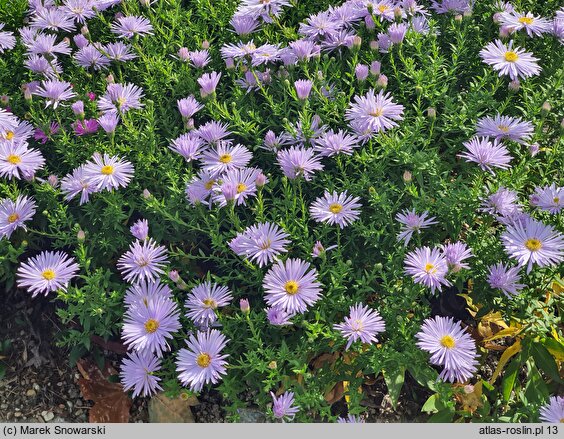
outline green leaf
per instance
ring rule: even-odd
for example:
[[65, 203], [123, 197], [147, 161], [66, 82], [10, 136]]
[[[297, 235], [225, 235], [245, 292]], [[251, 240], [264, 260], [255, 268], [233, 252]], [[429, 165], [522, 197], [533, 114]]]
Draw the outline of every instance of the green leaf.
[[453, 407], [448, 407], [431, 416], [428, 420], [429, 423], [449, 423], [453, 420], [455, 412]]
[[549, 398], [549, 392], [547, 387], [539, 371], [533, 362], [529, 360], [527, 363], [528, 367], [527, 382], [525, 389], [524, 395], [528, 404], [529, 403], [541, 404], [543, 403]]
[[543, 345], [539, 343], [533, 343], [531, 347], [531, 352], [537, 366], [541, 369], [556, 382], [563, 384], [564, 382], [560, 377], [559, 369], [554, 359], [547, 349]]
[[503, 397], [504, 401], [509, 401], [520, 367], [522, 364], [519, 356], [512, 361], [506, 369], [501, 385], [501, 390]]
[[421, 410], [423, 412], [432, 413], [436, 413], [445, 408], [445, 407], [444, 403], [440, 400], [440, 394], [438, 393], [434, 393], [436, 394], [431, 395], [424, 404]]
[[422, 386], [434, 391], [436, 390], [437, 372], [433, 369], [428, 367], [424, 367], [414, 362], [407, 365], [407, 369], [411, 376]]
[[391, 399], [393, 407], [395, 408], [399, 399], [400, 393], [404, 383], [405, 377], [405, 367], [401, 366], [398, 369], [391, 372], [382, 371], [389, 395]]

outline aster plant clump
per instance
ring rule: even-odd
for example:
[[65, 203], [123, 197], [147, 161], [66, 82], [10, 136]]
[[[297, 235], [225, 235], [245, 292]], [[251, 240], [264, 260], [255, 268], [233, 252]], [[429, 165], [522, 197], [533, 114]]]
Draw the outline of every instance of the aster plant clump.
[[58, 343], [71, 349], [72, 357], [102, 357], [102, 346], [121, 346], [119, 380], [128, 398], [151, 398], [161, 392], [173, 396], [219, 391], [227, 420], [238, 421], [250, 395], [270, 422], [372, 422], [370, 395], [386, 393], [386, 400], [400, 410], [408, 399], [422, 410], [416, 421], [467, 422], [561, 422], [564, 285], [564, 99], [562, 95], [564, 11], [558, 1], [382, 0], [261, 1], [15, 0], [0, 5], [0, 278], [6, 301], [17, 295], [56, 303], [62, 330]]

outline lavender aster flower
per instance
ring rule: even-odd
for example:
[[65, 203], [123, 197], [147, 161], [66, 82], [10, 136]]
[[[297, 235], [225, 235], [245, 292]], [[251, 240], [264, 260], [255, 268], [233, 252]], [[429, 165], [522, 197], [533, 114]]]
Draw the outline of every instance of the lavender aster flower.
[[472, 252], [470, 248], [463, 242], [456, 242], [440, 246], [444, 255], [447, 263], [452, 272], [456, 273], [463, 269], [470, 269], [469, 265], [463, 261], [472, 257]]
[[273, 399], [273, 408], [272, 408], [274, 417], [280, 419], [284, 420], [286, 418], [293, 419], [295, 415], [299, 410], [299, 406], [294, 406], [294, 393], [286, 391], [278, 397], [272, 392], [270, 392]]
[[198, 50], [189, 52], [190, 64], [194, 67], [198, 68], [202, 68], [208, 65], [211, 61], [208, 50]]
[[338, 417], [337, 419], [337, 423], [364, 423], [366, 422], [362, 416], [358, 416], [350, 414], [348, 414], [347, 417]]
[[148, 239], [149, 227], [148, 221], [145, 219], [140, 219], [130, 227], [130, 231], [134, 237], [142, 241]]
[[250, 16], [256, 19], [260, 18], [264, 21], [268, 23], [273, 21], [272, 17], [278, 17], [282, 12], [282, 7], [291, 5], [288, 0], [242, 0], [239, 6], [237, 14]]
[[141, 109], [144, 105], [140, 101], [143, 96], [143, 90], [139, 87], [133, 84], [116, 84], [109, 84], [105, 93], [99, 100], [97, 104], [100, 111], [104, 112], [125, 113], [132, 109]]
[[[223, 174], [220, 180], [220, 184], [217, 189], [216, 193], [212, 195], [213, 201], [218, 203], [222, 207], [226, 205], [228, 201], [233, 200], [236, 205], [246, 205], [246, 199], [251, 196], [256, 196], [256, 179], [261, 170], [254, 168], [244, 168], [240, 169], [232, 169]], [[226, 188], [233, 188], [233, 193], [231, 197], [226, 197], [226, 193], [231, 193], [231, 190], [226, 190]]]
[[10, 179], [14, 178], [19, 179], [27, 175], [34, 175], [37, 170], [43, 167], [45, 160], [40, 152], [34, 149], [28, 149], [28, 145], [26, 141], [17, 143], [11, 142], [4, 142], [0, 141], [0, 176]]
[[81, 205], [89, 201], [89, 195], [93, 193], [97, 192], [97, 188], [91, 182], [85, 174], [84, 169], [84, 164], [66, 176], [61, 181], [61, 189], [65, 196], [65, 200], [69, 201], [79, 194], [81, 194], [79, 204]]
[[212, 72], [203, 74], [197, 81], [200, 86], [200, 93], [203, 99], [204, 98], [209, 95], [214, 93], [221, 77], [222, 73], [218, 73], [214, 71]]
[[[224, 139], [232, 133], [228, 129], [229, 125], [226, 123], [217, 122], [212, 120], [199, 127], [199, 128], [193, 132], [198, 135], [205, 142], [210, 145], [217, 145], [220, 140]], [[229, 140], [228, 143], [232, 143]]]
[[163, 267], [168, 264], [167, 253], [165, 246], [158, 246], [153, 239], [142, 241], [136, 241], [130, 244], [129, 250], [120, 257], [117, 264], [117, 267], [126, 281], [135, 282], [139, 280], [148, 279], [152, 280], [157, 278], [159, 274], [164, 274]]
[[122, 38], [131, 38], [137, 35], [141, 36], [152, 35], [153, 28], [149, 21], [145, 17], [131, 16], [124, 16], [117, 19], [111, 26], [111, 31], [119, 37]]
[[24, 196], [20, 195], [16, 198], [15, 202], [8, 198], [0, 200], [0, 239], [4, 237], [8, 239], [15, 230], [20, 227], [26, 230], [25, 222], [31, 220], [36, 211], [36, 205], [33, 199]]
[[498, 289], [502, 291], [507, 297], [511, 298], [511, 297], [519, 294], [521, 289], [525, 287], [525, 285], [518, 283], [520, 279], [519, 273], [520, 267], [510, 267], [502, 263], [497, 263], [497, 264], [490, 266], [489, 269], [487, 281], [491, 288]]
[[44, 8], [38, 9], [34, 14], [30, 26], [33, 28], [44, 30], [48, 29], [57, 32], [60, 30], [71, 32], [75, 29], [75, 25], [73, 17], [68, 14], [69, 13], [62, 8], [55, 7], [51, 8]]
[[18, 121], [17, 117], [12, 114], [12, 113], [0, 108], [0, 136], [5, 137], [9, 131], [13, 133], [18, 125]]
[[97, 120], [98, 123], [106, 133], [114, 133], [116, 128], [120, 121], [120, 119], [117, 113], [111, 112], [107, 112], [100, 116]]
[[95, 47], [92, 45], [87, 45], [76, 52], [74, 56], [75, 59], [79, 65], [85, 68], [91, 68], [97, 71], [107, 67], [110, 63], [110, 60], [104, 55]]
[[72, 86], [69, 82], [54, 80], [49, 80], [45, 81], [42, 81], [35, 94], [39, 96], [43, 97], [47, 99], [46, 108], [53, 104], [53, 108], [57, 108], [59, 102], [69, 100], [77, 95], [72, 91], [71, 92]]
[[539, 411], [539, 419], [544, 422], [551, 423], [564, 423], [564, 397], [560, 396], [553, 396], [549, 398], [549, 402], [541, 407]]
[[186, 316], [191, 319], [194, 323], [201, 325], [209, 325], [217, 320], [217, 316], [215, 310], [229, 304], [233, 298], [230, 290], [226, 287], [208, 281], [193, 288], [187, 298], [185, 305], [187, 311]]
[[498, 114], [494, 117], [485, 117], [478, 120], [476, 128], [478, 136], [492, 137], [498, 140], [507, 139], [520, 143], [525, 143], [530, 140], [534, 131], [533, 125], [528, 121], [524, 121], [518, 117], [502, 116]]
[[21, 288], [26, 288], [34, 297], [40, 293], [46, 295], [51, 292], [61, 289], [65, 291], [70, 280], [75, 277], [80, 267], [75, 262], [74, 258], [69, 257], [65, 252], [58, 252], [44, 251], [38, 255], [30, 258], [25, 262], [21, 264], [17, 270], [17, 286]]
[[134, 170], [133, 166], [130, 162], [115, 156], [111, 156], [105, 153], [102, 155], [96, 152], [92, 157], [92, 161], [88, 161], [84, 166], [84, 176], [96, 187], [98, 191], [118, 189], [120, 187], [126, 187], [133, 176]]
[[468, 150], [458, 155], [468, 162], [476, 162], [482, 170], [495, 174], [492, 168], [497, 168], [506, 169], [510, 168], [509, 163], [512, 159], [506, 147], [495, 138], [492, 142], [484, 137], [475, 137], [463, 144]]
[[185, 192], [188, 200], [194, 206], [200, 203], [208, 204], [207, 198], [211, 195], [213, 187], [216, 183], [216, 179], [215, 175], [208, 171], [204, 170], [200, 170], [196, 176], [187, 184]]
[[434, 293], [436, 288], [442, 292], [442, 285], [449, 286], [451, 284], [445, 277], [448, 272], [448, 267], [446, 259], [439, 249], [432, 249], [425, 247], [418, 248], [414, 251], [407, 254], [405, 261], [405, 273], [411, 275], [416, 283], [419, 283], [431, 288], [431, 292]]
[[173, 140], [169, 147], [173, 151], [181, 155], [188, 162], [199, 159], [202, 153], [203, 142], [200, 137], [192, 133], [188, 133], [187, 134], [183, 134], [178, 138]]
[[246, 167], [252, 157], [252, 153], [244, 146], [239, 144], [234, 145], [230, 142], [224, 141], [220, 141], [216, 148], [211, 148], [203, 152], [201, 160], [203, 167], [203, 169], [217, 175], [236, 169], [240, 169]]
[[448, 14], [446, 13], [461, 14], [471, 11], [471, 4], [470, 0], [432, 0], [431, 8], [439, 14]]
[[299, 30], [299, 34], [304, 36], [311, 40], [320, 40], [324, 37], [337, 33], [339, 30], [340, 25], [333, 20], [329, 12], [320, 12], [307, 18], [306, 22], [300, 24]]
[[47, 56], [56, 56], [56, 54], [69, 54], [71, 51], [68, 41], [64, 39], [60, 42], [56, 43], [57, 35], [45, 34], [38, 34], [36, 37], [24, 43], [27, 48], [26, 54], [30, 55], [31, 54]]
[[531, 55], [533, 53], [526, 52], [519, 47], [513, 47], [513, 41], [509, 42], [508, 46], [504, 45], [499, 39], [488, 44], [485, 48], [480, 51], [480, 56], [486, 64], [492, 65], [495, 71], [498, 71], [500, 76], [508, 75], [512, 81], [520, 77], [525, 78], [539, 74], [541, 70], [537, 63], [538, 59]]
[[506, 231], [502, 234], [501, 239], [508, 255], [517, 260], [520, 267], [527, 265], [527, 275], [531, 270], [534, 263], [542, 267], [556, 265], [564, 260], [564, 236], [553, 228], [551, 225], [547, 225], [528, 217], [524, 222], [506, 226]]
[[232, 18], [229, 23], [233, 28], [236, 34], [240, 36], [245, 36], [250, 34], [257, 30], [259, 26], [259, 22], [252, 16], [239, 14], [235, 14]]
[[159, 279], [153, 281], [149, 280], [141, 281], [129, 287], [124, 298], [124, 303], [130, 307], [143, 306], [148, 307], [149, 302], [162, 299], [167, 299], [172, 300], [173, 298], [172, 291], [168, 285], [160, 283]]
[[535, 206], [552, 214], [558, 214], [564, 208], [564, 187], [557, 187], [555, 183], [553, 183], [549, 186], [539, 187], [535, 188], [533, 196], [536, 197], [536, 201]]
[[377, 311], [371, 309], [360, 302], [350, 307], [350, 315], [344, 319], [344, 323], [333, 325], [334, 329], [339, 330], [348, 341], [345, 349], [348, 350], [352, 344], [358, 340], [370, 344], [378, 341], [376, 335], [385, 330], [385, 325], [383, 320]]
[[406, 23], [392, 23], [388, 28], [388, 35], [392, 44], [397, 44], [401, 43], [404, 39], [407, 32], [408, 26]]
[[320, 157], [315, 155], [313, 149], [298, 147], [294, 146], [288, 149], [278, 151], [277, 156], [277, 160], [285, 176], [292, 180], [302, 176], [306, 181], [310, 181], [314, 172], [323, 169], [323, 164], [320, 163]]
[[142, 351], [140, 352], [132, 352], [128, 353], [128, 357], [123, 359], [121, 365], [120, 378], [125, 391], [133, 389], [133, 398], [140, 395], [144, 397], [150, 396], [158, 390], [162, 390], [162, 387], [158, 384], [161, 379], [153, 374], [161, 369], [161, 360], [149, 351]]
[[179, 351], [176, 363], [176, 371], [179, 372], [178, 378], [183, 385], [189, 386], [192, 391], [198, 392], [202, 390], [204, 384], [209, 383], [215, 384], [220, 380], [221, 376], [226, 374], [226, 363], [225, 359], [228, 355], [222, 355], [221, 351], [226, 345], [228, 340], [217, 330], [213, 329], [206, 333], [198, 331], [197, 335], [191, 334], [187, 341], [188, 349], [184, 348]]
[[345, 115], [345, 119], [350, 122], [356, 121], [354, 127], [355, 132], [367, 130], [373, 133], [384, 131], [398, 125], [395, 121], [403, 119], [403, 105], [395, 104], [392, 99], [390, 93], [385, 93], [382, 89], [377, 96], [371, 88], [365, 96], [354, 96], [355, 103], [350, 103]]
[[156, 353], [157, 357], [161, 358], [165, 352], [170, 349], [167, 339], [172, 338], [174, 332], [178, 331], [181, 327], [179, 319], [180, 310], [175, 302], [169, 298], [159, 297], [141, 306], [132, 305], [127, 310], [124, 317], [124, 323], [122, 333], [122, 338], [128, 347], [138, 352], [144, 352]]
[[181, 99], [177, 101], [178, 109], [184, 119], [188, 119], [192, 117], [196, 113], [204, 107], [195, 99], [193, 95], [191, 95], [186, 98]]
[[348, 195], [346, 191], [340, 194], [335, 191], [331, 194], [325, 190], [324, 196], [316, 199], [310, 208], [310, 212], [313, 218], [319, 222], [326, 222], [331, 225], [338, 224], [341, 229], [355, 221], [360, 215], [360, 209], [359, 197], [352, 197]]
[[16, 43], [16, 40], [14, 36], [13, 37], [13, 32], [1, 31], [3, 29], [5, 25], [4, 23], [0, 23], [0, 54], [5, 52], [3, 51], [7, 50], [10, 50], [14, 48]]
[[96, 13], [94, 9], [95, 3], [91, 0], [65, 0], [62, 9], [71, 17], [78, 23], [85, 23], [89, 19], [96, 16]]
[[309, 80], [298, 80], [294, 82], [295, 89], [299, 100], [306, 100], [309, 96], [313, 83]]
[[398, 213], [395, 218], [402, 226], [401, 230], [397, 237], [398, 242], [404, 240], [404, 246], [407, 246], [414, 232], [420, 233], [421, 229], [429, 227], [430, 225], [437, 224], [436, 217], [428, 217], [428, 211], [423, 212], [421, 215], [416, 214], [415, 209], [410, 210], [404, 209], [402, 213]]
[[267, 303], [272, 306], [278, 306], [289, 312], [296, 312], [303, 313], [321, 297], [321, 285], [317, 280], [317, 272], [315, 268], [310, 269], [310, 264], [304, 261], [297, 259], [289, 259], [285, 262], [279, 261], [272, 266], [265, 276], [263, 282], [263, 286], [266, 295], [265, 299]]
[[497, 214], [501, 216], [509, 216], [521, 211], [521, 207], [518, 203], [518, 194], [514, 191], [507, 189], [501, 185], [496, 192], [490, 195], [482, 202], [480, 211], [492, 214]]
[[293, 324], [290, 320], [296, 313], [289, 313], [285, 311], [282, 307], [278, 306], [273, 306], [265, 309], [268, 321], [271, 325], [278, 326], [288, 326]]
[[237, 254], [247, 258], [258, 263], [259, 267], [262, 267], [273, 261], [280, 253], [287, 252], [286, 245], [290, 243], [289, 235], [282, 230], [278, 225], [266, 222], [251, 226], [241, 233], [229, 243], [230, 248]]
[[54, 79], [62, 73], [62, 68], [60, 63], [56, 59], [50, 62], [44, 57], [39, 55], [31, 54], [24, 62], [24, 66], [28, 69], [34, 73], [41, 75], [48, 79]]
[[423, 350], [431, 354], [430, 360], [431, 364], [443, 366], [444, 368], [439, 377], [444, 380], [452, 382], [456, 381], [460, 382], [464, 382], [471, 378], [477, 370], [476, 366], [478, 363], [476, 360], [477, 355], [475, 342], [469, 334], [464, 331], [459, 321], [455, 323], [453, 319], [449, 317], [436, 316], [435, 318], [425, 320], [420, 331], [415, 335], [418, 340], [417, 345]]
[[110, 43], [104, 46], [104, 50], [108, 59], [120, 62], [125, 62], [137, 58], [137, 55], [131, 52], [131, 47], [127, 45], [122, 42], [116, 42], [114, 43]]
[[499, 21], [500, 25], [508, 28], [511, 33], [524, 29], [529, 37], [540, 36], [544, 33], [550, 32], [553, 24], [548, 20], [539, 16], [536, 16], [529, 12], [525, 14], [521, 14], [514, 12], [502, 12], [499, 16]]

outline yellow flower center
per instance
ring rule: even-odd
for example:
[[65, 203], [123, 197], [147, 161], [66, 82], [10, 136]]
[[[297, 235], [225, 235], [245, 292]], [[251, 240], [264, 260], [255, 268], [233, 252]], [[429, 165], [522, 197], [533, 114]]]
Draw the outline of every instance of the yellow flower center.
[[287, 281], [284, 286], [285, 291], [290, 295], [294, 295], [297, 294], [299, 285], [298, 284], [296, 281], [290, 280], [291, 281]]
[[15, 133], [12, 131], [7, 131], [5, 135], [5, 139], [8, 140], [12, 140], [14, 137]]
[[220, 156], [219, 159], [220, 162], [226, 164], [231, 162], [232, 160], [232, 156], [229, 154], [224, 154]]
[[206, 308], [215, 309], [217, 308], [217, 302], [214, 300], [210, 298], [207, 298], [203, 300], [203, 303]]
[[527, 25], [531, 25], [533, 22], [534, 21], [533, 18], [527, 17], [520, 17], [518, 20], [519, 22]]
[[206, 190], [211, 190], [214, 184], [215, 184], [215, 180], [208, 180], [210, 181], [206, 182], [204, 186]]
[[378, 108], [368, 114], [372, 115], [370, 116], [377, 117], [381, 117], [383, 114], [383, 110], [382, 108]]
[[55, 273], [54, 271], [50, 269], [47, 269], [42, 272], [42, 277], [47, 280], [49, 281], [55, 278]]
[[152, 333], [156, 332], [159, 327], [159, 323], [157, 320], [153, 319], [148, 319], [145, 323], [144, 325], [145, 329], [148, 333]]
[[196, 361], [198, 365], [199, 366], [203, 368], [207, 367], [209, 366], [211, 362], [211, 358], [209, 354], [205, 353], [200, 353], [197, 357]]
[[532, 239], [528, 239], [525, 243], [525, 247], [532, 252], [540, 250], [542, 248], [542, 244], [541, 241], [535, 238], [530, 238]]
[[8, 219], [7, 217], [9, 223], [13, 223], [19, 219], [19, 215], [16, 213], [14, 213], [10, 215], [9, 214]]
[[329, 211], [334, 214], [337, 214], [341, 212], [343, 208], [343, 207], [341, 204], [337, 203], [331, 203], [329, 207]]
[[117, 103], [120, 108], [126, 103], [126, 99], [123, 97], [121, 97], [117, 99]]
[[114, 170], [113, 166], [109, 165], [108, 165], [101, 167], [101, 173], [104, 175], [109, 175], [113, 174]]
[[425, 272], [435, 274], [437, 270], [434, 265], [435, 264], [427, 263], [424, 268]]
[[7, 160], [10, 163], [14, 165], [20, 164], [22, 160], [20, 156], [16, 155], [8, 155]]
[[503, 125], [498, 125], [498, 129], [503, 132], [506, 133], [509, 131], [509, 127], [506, 125], [501, 124]]
[[352, 329], [357, 332], [362, 331], [363, 327], [362, 322], [361, 320], [355, 320], [351, 325]]
[[244, 192], [247, 188], [247, 186], [243, 183], [239, 183], [236, 189], [238, 194]]
[[261, 243], [263, 244], [260, 244], [260, 248], [263, 250], [269, 249], [272, 243], [270, 239], [266, 239], [266, 240]]
[[449, 335], [445, 335], [447, 336], [443, 336], [440, 340], [440, 344], [448, 349], [451, 349], [455, 347], [455, 340]]
[[507, 62], [516, 62], [519, 58], [519, 57], [515, 52], [511, 51], [507, 51], [504, 57]]
[[554, 203], [557, 204], [560, 202], [560, 198], [558, 197], [554, 197], [553, 200]]
[[383, 13], [389, 9], [390, 8], [386, 5], [379, 5], [377, 9], [382, 13]]
[[562, 423], [564, 423], [564, 417], [562, 418], [561, 418], [559, 422]]

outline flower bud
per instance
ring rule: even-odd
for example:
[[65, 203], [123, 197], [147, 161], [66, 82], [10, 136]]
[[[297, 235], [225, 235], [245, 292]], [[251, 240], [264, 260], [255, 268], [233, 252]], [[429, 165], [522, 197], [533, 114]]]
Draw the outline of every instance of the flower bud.
[[202, 49], [207, 49], [205, 50], [209, 49], [210, 45], [209, 41], [205, 40], [204, 40], [201, 45]]
[[431, 119], [437, 118], [436, 117], [436, 109], [432, 107], [430, 107], [426, 110], [427, 114], [427, 117]]
[[151, 194], [148, 189], [144, 189], [142, 193], [143, 198], [145, 199], [149, 199], [151, 196]]
[[509, 82], [508, 87], [509, 90], [513, 92], [515, 92], [519, 91], [520, 87], [520, 81], [517, 79], [514, 80]]
[[79, 230], [77, 233], [77, 240], [81, 242], [83, 242], [85, 240], [85, 236], [86, 236], [84, 231], [83, 230]]
[[232, 69], [236, 66], [235, 65], [233, 58], [229, 58], [231, 57], [225, 59], [226, 68], [228, 69]]
[[189, 51], [186, 47], [182, 47], [178, 50], [177, 54], [179, 59], [183, 61], [189, 61], [190, 57], [189, 55]]
[[370, 49], [373, 51], [378, 51], [379, 47], [378, 41], [374, 40], [371, 40], [369, 44]]
[[412, 174], [410, 171], [406, 170], [405, 170], [403, 174], [402, 178], [405, 183], [410, 183], [412, 180]]
[[540, 148], [539, 144], [535, 142], [529, 145], [529, 151], [532, 157], [533, 157], [539, 153]]
[[361, 64], [357, 64], [355, 68], [355, 75], [357, 79], [357, 80], [362, 82], [366, 80], [368, 76], [369, 72], [369, 68], [367, 65]]
[[4, 105], [8, 105], [10, 99], [9, 96], [5, 95], [2, 95], [0, 98], [0, 102]]
[[372, 62], [370, 66], [370, 72], [373, 76], [377, 76], [380, 74], [381, 70], [381, 63], [378, 61], [376, 60]]
[[250, 305], [248, 299], [244, 298], [245, 299], [240, 299], [240, 309], [243, 314], [249, 314], [250, 312]]
[[88, 25], [83, 25], [85, 26], [82, 26], [81, 30], [81, 34], [86, 37], [88, 37], [90, 33], [89, 34], [89, 30], [87, 26]]
[[360, 48], [360, 47], [362, 43], [362, 38], [360, 36], [356, 35], [353, 39], [353, 47], [356, 48]]
[[106, 78], [106, 82], [109, 84], [114, 84], [115, 82], [115, 80], [113, 74], [109, 73], [111, 74], [108, 74]]
[[386, 75], [382, 74], [380, 74], [377, 80], [377, 86], [381, 88], [386, 88], [388, 84], [388, 79]]
[[49, 175], [47, 180], [49, 184], [50, 185], [55, 188], [57, 187], [59, 181], [57, 176], [52, 174], [50, 175]]
[[255, 185], [258, 187], [262, 187], [266, 184], [268, 180], [265, 174], [261, 172], [257, 175], [255, 182]]
[[547, 101], [546, 101], [542, 104], [541, 111], [546, 114], [550, 112], [552, 108], [550, 103]]
[[180, 278], [179, 274], [177, 270], [171, 270], [168, 274], [169, 279], [176, 283], [180, 280]]

